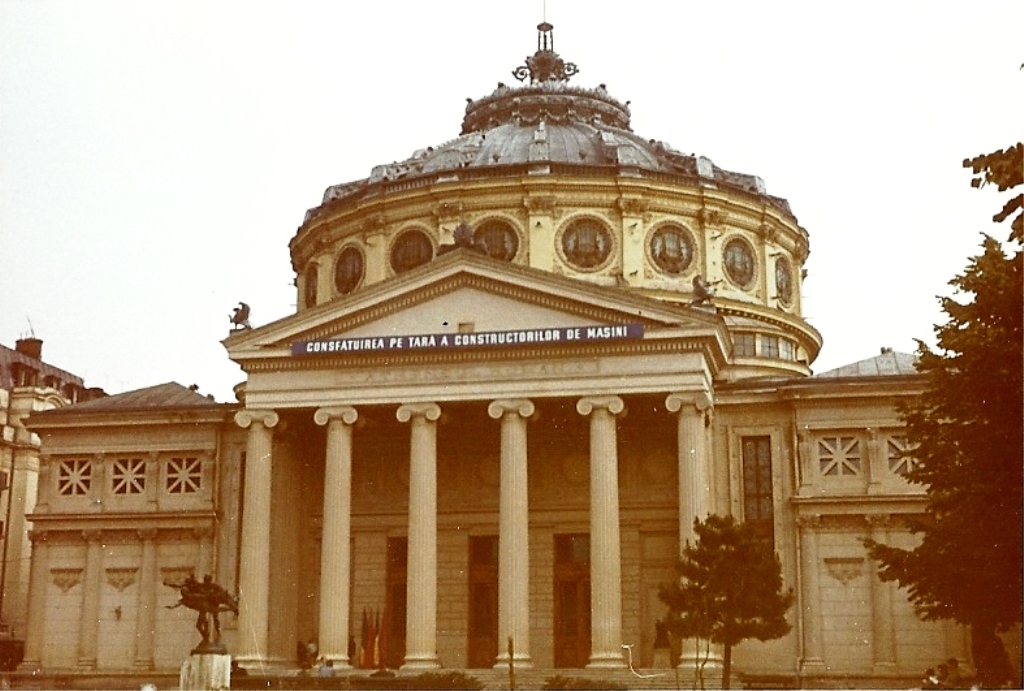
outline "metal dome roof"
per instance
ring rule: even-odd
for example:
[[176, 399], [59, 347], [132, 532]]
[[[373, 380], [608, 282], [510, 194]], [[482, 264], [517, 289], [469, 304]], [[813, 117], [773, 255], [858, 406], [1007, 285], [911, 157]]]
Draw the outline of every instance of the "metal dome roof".
[[766, 198], [771, 203], [792, 216], [787, 200], [767, 195], [760, 177], [722, 170], [705, 157], [682, 153], [660, 141], [643, 139], [631, 130], [629, 107], [610, 96], [603, 84], [594, 89], [571, 86], [567, 80], [579, 71], [573, 63], [565, 63], [553, 50], [552, 26], [545, 22], [538, 26], [538, 51], [512, 74], [527, 85], [509, 86], [501, 82], [490, 95], [468, 102], [460, 136], [442, 144], [421, 149], [404, 161], [375, 166], [368, 178], [327, 188], [321, 206], [306, 213], [307, 222], [335, 200], [358, 198], [371, 187], [399, 180], [442, 175], [446, 172], [528, 164], [563, 164], [616, 169], [631, 168], [679, 176], [714, 180]]

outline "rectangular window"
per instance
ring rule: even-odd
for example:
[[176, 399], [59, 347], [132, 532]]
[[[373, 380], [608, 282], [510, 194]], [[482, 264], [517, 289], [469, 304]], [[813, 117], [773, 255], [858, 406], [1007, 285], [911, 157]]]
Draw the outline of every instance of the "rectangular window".
[[886, 444], [887, 464], [890, 472], [897, 475], [904, 476], [915, 467], [915, 460], [909, 453], [909, 443], [907, 437], [902, 435], [894, 435], [888, 437]]
[[822, 476], [831, 477], [847, 476], [860, 476], [862, 468], [862, 459], [860, 445], [860, 440], [856, 437], [836, 436], [834, 437], [823, 437], [818, 440], [817, 449], [819, 464], [819, 469]]
[[793, 361], [796, 359], [795, 354], [795, 344], [792, 342], [785, 339], [780, 340], [780, 348], [781, 358], [788, 361]]
[[115, 495], [129, 495], [142, 494], [145, 490], [146, 479], [145, 474], [145, 461], [140, 458], [131, 458], [127, 459], [114, 459], [112, 466], [112, 490]]
[[748, 436], [741, 439], [742, 454], [744, 521], [755, 529], [758, 534], [770, 544], [774, 544], [774, 524], [771, 457], [771, 440], [769, 436]]
[[202, 486], [202, 461], [195, 457], [176, 457], [170, 459], [167, 465], [166, 489], [168, 494], [191, 494], [198, 493]]
[[779, 338], [776, 336], [761, 335], [761, 348], [760, 353], [761, 357], [772, 358], [779, 358]]
[[91, 461], [85, 460], [60, 461], [58, 468], [58, 494], [62, 496], [84, 496], [89, 494], [91, 487], [91, 472], [92, 468]]
[[753, 357], [756, 355], [755, 344], [755, 338], [754, 334], [746, 333], [738, 333], [734, 335], [734, 357]]

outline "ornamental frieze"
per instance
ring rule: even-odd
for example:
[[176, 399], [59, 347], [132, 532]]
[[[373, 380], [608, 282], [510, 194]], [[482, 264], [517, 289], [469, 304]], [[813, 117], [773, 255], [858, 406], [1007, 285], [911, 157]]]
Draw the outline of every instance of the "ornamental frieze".
[[860, 557], [832, 557], [824, 559], [827, 573], [834, 579], [845, 585], [862, 576], [864, 565], [864, 559]]
[[131, 585], [135, 583], [137, 572], [137, 568], [106, 568], [107, 583], [120, 592], [122, 592]]
[[452, 201], [454, 202], [445, 201], [437, 204], [433, 209], [433, 214], [439, 223], [456, 222], [460, 220], [464, 210], [464, 204], [460, 201]]
[[530, 213], [537, 214], [552, 214], [556, 208], [556, 198], [552, 195], [547, 195], [543, 196], [528, 196], [523, 199], [523, 205]]
[[79, 584], [82, 578], [83, 569], [79, 568], [54, 568], [50, 570], [52, 582], [65, 594], [72, 588]]

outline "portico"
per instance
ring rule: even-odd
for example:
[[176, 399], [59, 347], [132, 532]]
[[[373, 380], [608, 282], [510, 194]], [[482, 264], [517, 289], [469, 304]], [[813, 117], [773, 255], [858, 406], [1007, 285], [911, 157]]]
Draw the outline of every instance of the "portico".
[[[492, 625], [493, 666], [508, 666], [508, 639], [512, 639], [516, 667], [533, 666], [538, 644], [544, 665], [551, 666], [559, 618], [573, 612], [590, 635], [579, 667], [623, 668], [623, 643], [636, 640], [638, 628], [654, 626], [631, 611], [624, 631], [623, 601], [638, 602], [636, 574], [623, 574], [623, 509], [634, 532], [655, 525], [673, 531], [676, 545], [689, 537], [694, 516], [705, 516], [714, 504], [710, 458], [711, 372], [721, 354], [720, 327], [714, 314], [677, 308], [669, 326], [658, 312], [644, 314], [645, 322], [591, 326], [609, 339], [535, 342], [469, 350], [450, 349], [367, 352], [341, 363], [336, 356], [292, 356], [274, 373], [252, 367], [238, 424], [249, 427], [247, 459], [246, 469], [239, 590], [257, 603], [273, 600], [267, 564], [276, 561], [270, 532], [274, 453], [299, 454], [306, 465], [322, 475], [319, 524], [316, 634], [322, 654], [341, 667], [351, 665], [349, 639], [358, 639], [359, 602], [374, 602], [376, 611], [401, 606], [405, 613], [404, 631], [388, 633], [390, 645], [404, 638], [403, 668], [414, 671], [452, 665], [450, 650], [468, 647], [470, 624], [453, 625], [448, 593], [468, 589], [466, 570], [452, 567], [461, 558], [449, 544], [464, 530], [484, 536], [497, 533], [496, 615]], [[384, 511], [393, 516], [386, 533], [406, 539], [405, 603], [360, 580], [369, 556], [360, 552], [362, 513]], [[593, 306], [562, 296], [556, 310], [508, 304], [508, 283], [486, 275], [491, 286], [474, 294], [480, 304], [470, 319], [479, 331], [489, 331], [488, 315], [500, 315], [556, 332], [562, 319], [586, 332], [578, 313]], [[554, 535], [582, 534], [589, 546], [586, 611], [577, 611], [554, 586]], [[285, 329], [281, 323], [245, 335], [264, 344], [239, 346], [233, 355], [245, 364], [254, 351], [267, 358], [269, 341], [294, 352], [292, 343], [323, 332], [339, 315], [304, 313]], [[267, 664], [269, 610], [243, 607], [238, 624], [243, 664]], [[490, 271], [490, 259], [469, 256], [424, 267], [420, 290], [430, 291], [439, 281], [466, 282]], [[387, 299], [379, 304], [381, 341], [415, 328], [429, 303], [390, 316]], [[312, 444], [274, 439], [276, 420], [314, 419], [324, 441]], [[679, 489], [655, 504], [642, 499], [645, 474], [671, 481]], [[467, 595], [459, 609], [467, 623], [485, 604]], [[366, 490], [376, 492], [380, 504], [372, 508]], [[636, 476], [621, 487], [624, 472]]]

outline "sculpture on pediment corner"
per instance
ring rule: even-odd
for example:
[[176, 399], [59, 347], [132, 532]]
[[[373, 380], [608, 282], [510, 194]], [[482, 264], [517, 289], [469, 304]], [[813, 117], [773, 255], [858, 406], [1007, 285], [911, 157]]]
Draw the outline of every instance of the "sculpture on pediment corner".
[[485, 252], [484, 246], [476, 240], [473, 229], [468, 225], [464, 223], [460, 223], [453, 231], [453, 244], [449, 244], [441, 245], [438, 250], [438, 256], [459, 249], [466, 249], [481, 252]]
[[201, 642], [192, 650], [192, 654], [226, 654], [226, 648], [220, 641], [220, 627], [219, 614], [226, 612], [238, 613], [237, 599], [213, 581], [209, 574], [205, 575], [202, 582], [197, 581], [193, 575], [189, 574], [185, 581], [177, 584], [167, 582], [168, 586], [179, 590], [180, 597], [177, 603], [167, 606], [168, 610], [183, 606], [197, 612], [196, 627], [202, 638]]
[[243, 302], [239, 302], [238, 306], [234, 308], [233, 314], [228, 317], [232, 326], [232, 331], [245, 330], [253, 328], [249, 322], [250, 309], [249, 305]]
[[722, 281], [710, 282], [700, 274], [694, 276], [692, 283], [693, 289], [693, 296], [689, 306], [701, 306], [710, 303], [715, 295], [715, 286]]

